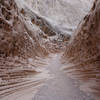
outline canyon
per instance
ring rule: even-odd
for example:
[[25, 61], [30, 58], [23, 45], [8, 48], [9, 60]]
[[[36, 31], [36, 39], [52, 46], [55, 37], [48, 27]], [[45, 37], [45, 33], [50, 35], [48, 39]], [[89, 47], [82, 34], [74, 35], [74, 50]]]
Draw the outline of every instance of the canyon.
[[100, 1], [98, 0], [39, 0], [0, 0], [0, 100], [100, 100], [100, 85], [99, 87], [100, 81], [100, 34], [99, 22], [100, 14]]

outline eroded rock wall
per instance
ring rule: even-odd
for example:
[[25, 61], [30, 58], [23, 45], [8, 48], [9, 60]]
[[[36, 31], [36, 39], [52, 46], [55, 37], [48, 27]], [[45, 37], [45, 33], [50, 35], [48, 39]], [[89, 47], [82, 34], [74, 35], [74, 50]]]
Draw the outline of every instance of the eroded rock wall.
[[[89, 82], [90, 82], [90, 84], [87, 88], [90, 87], [90, 90], [91, 88], [90, 92], [93, 92], [93, 94], [95, 94], [99, 96], [100, 90], [97, 88], [100, 88], [100, 86], [97, 84], [100, 84], [100, 0], [95, 0], [95, 1], [91, 10], [90, 11], [84, 18], [79, 25], [76, 31], [73, 35], [73, 36], [70, 41], [66, 49], [66, 52], [64, 53], [64, 57], [72, 66], [70, 64], [70, 67], [66, 67], [66, 70], [70, 69], [72, 72], [76, 72], [76, 74], [74, 76], [76, 75], [78, 79], [79, 79], [83, 81], [84, 79], [85, 83], [85, 84]], [[85, 91], [87, 91], [87, 89], [84, 88]], [[93, 89], [93, 91], [92, 91], [91, 90], [92, 90]], [[84, 85], [84, 82], [83, 83]]]
[[14, 0], [1, 0], [0, 3], [0, 40], [1, 38], [0, 47], [0, 54], [5, 54], [7, 56], [11, 56], [9, 55], [16, 56], [29, 57], [33, 57], [38, 56], [37, 52], [38, 52], [35, 48], [36, 45], [38, 45], [38, 48], [42, 48], [39, 44], [35, 36], [33, 35], [35, 34], [31, 34], [34, 36], [30, 36], [30, 34], [28, 30], [26, 29], [25, 24], [23, 18], [19, 15], [21, 15]]
[[[22, 87], [26, 87], [24, 85], [26, 84], [29, 88], [31, 83], [32, 87], [37, 86], [35, 85], [39, 84], [39, 77], [34, 81], [34, 79], [30, 79], [30, 76], [33, 76], [33, 78], [38, 74], [42, 73], [43, 72], [39, 70], [37, 73], [38, 66], [39, 68], [38, 62], [36, 62], [36, 58], [39, 62], [40, 61], [40, 57], [43, 57], [47, 55], [48, 53], [44, 47], [43, 48], [39, 41], [35, 34], [39, 34], [37, 33], [33, 30], [30, 31], [26, 25], [25, 22], [24, 18], [21, 14], [20, 10], [19, 10], [15, 1], [16, 0], [0, 0], [0, 99], [15, 92], [18, 92], [17, 89], [23, 90]], [[42, 80], [41, 75], [40, 80]], [[10, 100], [12, 99], [10, 98], [9, 98]], [[34, 92], [34, 89], [33, 90]]]

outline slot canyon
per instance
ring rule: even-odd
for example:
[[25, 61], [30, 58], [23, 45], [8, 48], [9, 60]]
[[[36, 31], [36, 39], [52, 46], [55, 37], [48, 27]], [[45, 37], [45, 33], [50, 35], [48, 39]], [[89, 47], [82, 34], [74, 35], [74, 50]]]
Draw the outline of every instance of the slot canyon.
[[100, 0], [0, 0], [0, 100], [100, 100], [100, 26]]

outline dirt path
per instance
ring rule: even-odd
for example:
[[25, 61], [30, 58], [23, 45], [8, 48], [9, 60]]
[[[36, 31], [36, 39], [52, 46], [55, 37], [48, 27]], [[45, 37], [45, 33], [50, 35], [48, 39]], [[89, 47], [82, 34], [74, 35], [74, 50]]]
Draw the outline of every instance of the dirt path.
[[[25, 85], [18, 86], [11, 89], [6, 90], [5, 93], [10, 93], [4, 96], [6, 97], [0, 99], [1, 100], [93, 100], [92, 98], [81, 91], [80, 92], [79, 86], [76, 81], [71, 79], [72, 78], [67, 77], [67, 76], [61, 69], [63, 65], [62, 65], [60, 60], [61, 56], [61, 54], [52, 54], [51, 56], [45, 59], [39, 60], [38, 59], [36, 63], [39, 68], [40, 65], [40, 69], [43, 68], [43, 70], [47, 70], [46, 71], [42, 71], [44, 72], [40, 74], [35, 76], [33, 75], [28, 83], [24, 83]], [[46, 72], [48, 72], [47, 73], [43, 73]], [[43, 84], [42, 86], [40, 85]], [[23, 84], [22, 82], [21, 84]], [[42, 64], [43, 63], [45, 64]], [[49, 72], [49, 75], [48, 73]], [[50, 77], [52, 78], [49, 78]]]
[[68, 77], [67, 76], [62, 70], [60, 70], [62, 66], [61, 61], [60, 63], [60, 59], [61, 55], [53, 55], [53, 58], [50, 60], [49, 65], [47, 68], [50, 72], [49, 73], [54, 76], [54, 77], [46, 82], [44, 86], [40, 87], [42, 88], [40, 89], [32, 100], [93, 100], [93, 99], [81, 91], [80, 90], [78, 86], [75, 81], [71, 79]]

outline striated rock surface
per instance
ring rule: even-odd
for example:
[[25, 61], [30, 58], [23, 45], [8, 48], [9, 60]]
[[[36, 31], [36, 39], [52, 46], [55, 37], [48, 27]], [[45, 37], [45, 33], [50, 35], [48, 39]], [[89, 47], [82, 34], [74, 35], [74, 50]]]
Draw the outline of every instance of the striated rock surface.
[[[42, 58], [48, 55], [48, 53], [45, 48], [40, 44], [39, 37], [39, 32], [35, 30], [30, 30], [28, 26], [26, 24], [25, 19], [22, 15], [15, 1], [16, 0], [0, 0], [0, 100], [4, 97], [18, 91], [19, 90], [23, 90], [24, 88], [28, 88], [32, 87], [39, 85], [45, 77], [41, 75], [42, 71], [44, 71], [38, 68], [40, 66], [39, 63], [41, 62]], [[8, 99], [11, 100], [11, 98]], [[36, 35], [37, 33], [37, 37]], [[40, 73], [40, 77], [39, 75]], [[43, 64], [43, 61], [42, 62]], [[32, 77], [34, 78], [31, 78]], [[36, 77], [38, 78], [35, 78]], [[34, 92], [34, 89], [33, 90]]]
[[90, 92], [98, 96], [100, 95], [100, 62], [100, 2], [99, 0], [95, 0], [94, 4], [91, 10], [90, 11], [84, 18], [78, 26], [77, 30], [76, 31], [73, 35], [73, 36], [70, 41], [66, 49], [66, 52], [64, 54], [64, 58], [68, 60], [69, 66], [64, 69], [69, 72], [69, 73], [73, 75], [73, 77], [77, 78], [81, 80], [81, 89], [87, 92]]

